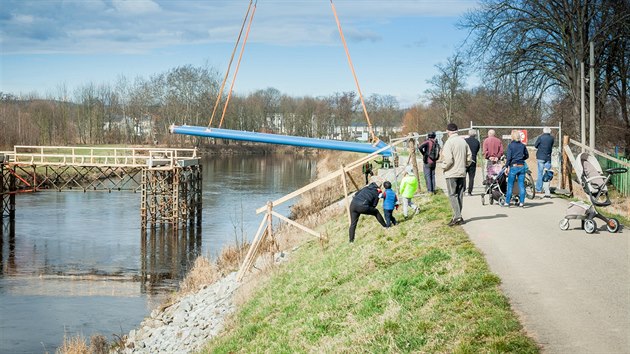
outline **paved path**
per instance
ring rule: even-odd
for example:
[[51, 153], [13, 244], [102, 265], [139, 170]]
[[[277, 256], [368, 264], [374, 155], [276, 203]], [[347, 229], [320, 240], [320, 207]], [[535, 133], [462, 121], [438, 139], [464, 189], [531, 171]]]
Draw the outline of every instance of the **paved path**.
[[[472, 196], [466, 196], [464, 200], [463, 216], [466, 222], [463, 227], [477, 247], [484, 253], [492, 271], [502, 279], [502, 288], [527, 331], [542, 347], [544, 353], [630, 353], [630, 229], [622, 230], [615, 234], [609, 233], [598, 219], [598, 231], [588, 236], [580, 227], [580, 222], [572, 220], [570, 230], [561, 231], [558, 226], [570, 202], [562, 199], [543, 199], [527, 200], [525, 208], [503, 208], [495, 204], [482, 206], [480, 195], [484, 192], [481, 183], [481, 174], [478, 170], [476, 179], [479, 185]], [[438, 187], [446, 190], [444, 177], [440, 173], [436, 176]]]

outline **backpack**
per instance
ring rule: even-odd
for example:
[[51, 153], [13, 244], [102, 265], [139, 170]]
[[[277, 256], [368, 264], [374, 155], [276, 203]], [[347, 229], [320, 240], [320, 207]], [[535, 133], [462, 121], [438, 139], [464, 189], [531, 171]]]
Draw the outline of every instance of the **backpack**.
[[428, 162], [430, 163], [434, 163], [439, 159], [440, 153], [440, 147], [438, 142], [436, 141], [432, 141], [428, 144], [430, 144], [430, 150], [428, 154]]

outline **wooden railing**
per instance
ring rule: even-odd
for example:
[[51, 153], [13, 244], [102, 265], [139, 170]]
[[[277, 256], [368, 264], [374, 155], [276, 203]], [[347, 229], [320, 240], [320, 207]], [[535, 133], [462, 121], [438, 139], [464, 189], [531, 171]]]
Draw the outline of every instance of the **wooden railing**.
[[[236, 280], [241, 281], [245, 274], [253, 265], [259, 252], [265, 238], [269, 238], [273, 240], [272, 216], [275, 216], [288, 223], [316, 237], [322, 238], [322, 234], [285, 217], [272, 210], [274, 208], [319, 186], [336, 178], [341, 178], [344, 191], [344, 198], [346, 211], [350, 222], [349, 198], [350, 194], [346, 182], [346, 176], [351, 178], [348, 172], [363, 165], [366, 162], [376, 157], [382, 152], [391, 149], [404, 142], [417, 137], [417, 135], [399, 139], [380, 149], [366, 156], [360, 158], [352, 162], [346, 166], [341, 165], [339, 170], [334, 171], [323, 177], [305, 186], [274, 201], [268, 201], [266, 205], [255, 210], [258, 215], [266, 211], [266, 215], [262, 219], [258, 229], [252, 240], [250, 247], [241, 265]], [[355, 183], [355, 188], [359, 188]]]
[[46, 165], [63, 166], [61, 165], [81, 166], [139, 167], [158, 166], [174, 167], [182, 160], [198, 159], [196, 149], [145, 148], [91, 147], [84, 147], [76, 146], [72, 147], [52, 146], [14, 146], [14, 150], [6, 153], [9, 162], [19, 164]]

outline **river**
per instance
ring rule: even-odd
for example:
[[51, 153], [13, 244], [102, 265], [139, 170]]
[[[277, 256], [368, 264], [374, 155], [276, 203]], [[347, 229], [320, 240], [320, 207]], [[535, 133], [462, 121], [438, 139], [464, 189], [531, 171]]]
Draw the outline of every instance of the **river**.
[[[65, 335], [89, 337], [97, 333], [104, 335], [110, 341], [136, 327], [177, 285], [198, 255], [215, 257], [224, 245], [234, 243], [236, 238], [251, 239], [262, 217], [255, 214], [255, 209], [265, 205], [266, 201], [278, 198], [309, 183], [316, 174], [314, 158], [292, 155], [267, 155], [263, 156], [232, 156], [210, 157], [203, 159], [203, 209], [201, 229], [192, 228], [182, 233], [164, 228], [143, 233], [140, 227], [140, 194], [131, 192], [41, 192], [17, 195], [16, 219], [13, 223], [3, 220], [0, 247], [0, 353], [53, 353], [62, 342]], [[282, 214], [288, 215], [288, 204], [277, 208]]]

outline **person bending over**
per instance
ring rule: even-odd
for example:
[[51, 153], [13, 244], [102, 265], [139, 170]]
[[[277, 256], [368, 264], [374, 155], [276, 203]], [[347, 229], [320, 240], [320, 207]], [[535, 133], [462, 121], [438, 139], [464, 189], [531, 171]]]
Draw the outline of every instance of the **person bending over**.
[[386, 224], [382, 216], [376, 207], [378, 205], [380, 190], [380, 184], [378, 178], [372, 178], [373, 182], [358, 191], [353, 198], [350, 207], [351, 221], [349, 229], [349, 242], [354, 242], [355, 236], [355, 232], [359, 218], [362, 214], [375, 216], [379, 223], [386, 228]]

